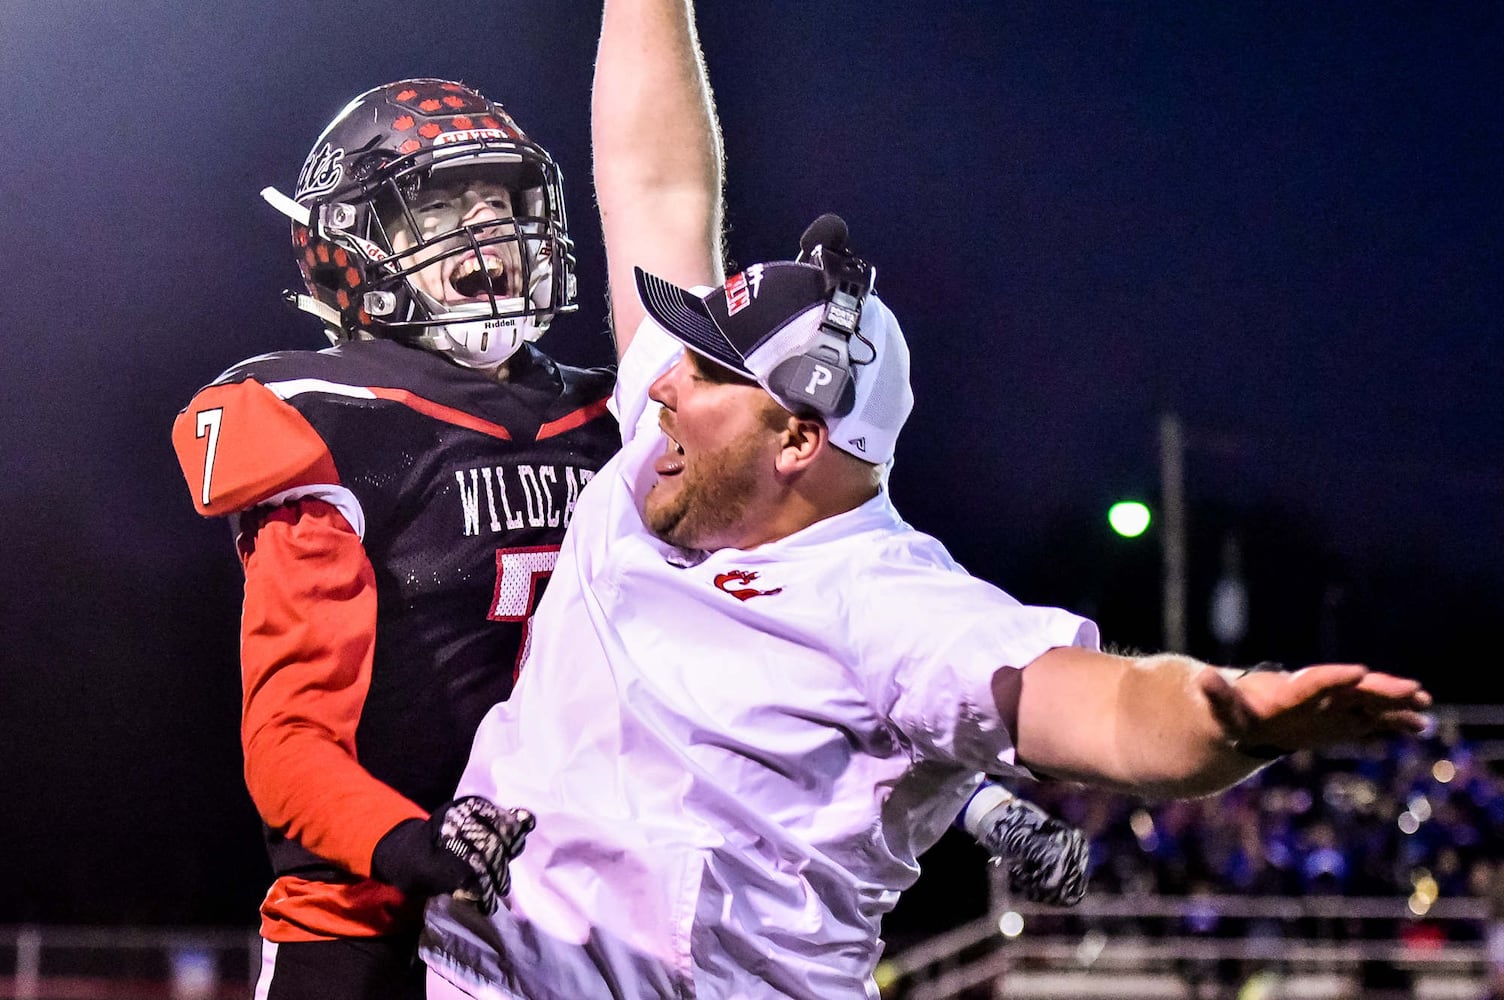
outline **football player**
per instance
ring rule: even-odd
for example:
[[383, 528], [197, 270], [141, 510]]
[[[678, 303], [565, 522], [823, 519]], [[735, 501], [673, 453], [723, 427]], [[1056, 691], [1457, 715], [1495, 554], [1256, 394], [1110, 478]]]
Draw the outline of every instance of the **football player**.
[[529, 617], [553, 564], [580, 490], [617, 446], [616, 425], [606, 409], [612, 374], [560, 365], [532, 345], [557, 316], [575, 309], [574, 263], [559, 168], [499, 104], [454, 81], [410, 78], [355, 97], [314, 142], [290, 197], [268, 188], [262, 195], [292, 221], [292, 240], [306, 288], [288, 300], [323, 323], [331, 348], [266, 354], [235, 366], [195, 395], [175, 421], [173, 441], [199, 513], [230, 518], [246, 581], [241, 631], [245, 778], [265, 830], [275, 880], [261, 907], [263, 963], [258, 999], [421, 997], [423, 974], [415, 956], [422, 901], [429, 894], [458, 892], [488, 910], [506, 889], [506, 861], [521, 845], [531, 819], [477, 798], [451, 801], [477, 723], [488, 708], [507, 697], [527, 646]]

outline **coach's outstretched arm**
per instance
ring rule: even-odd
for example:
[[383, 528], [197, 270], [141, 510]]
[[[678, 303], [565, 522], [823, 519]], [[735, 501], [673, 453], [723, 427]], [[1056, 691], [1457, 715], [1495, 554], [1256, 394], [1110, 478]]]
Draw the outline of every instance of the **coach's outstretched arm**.
[[1324, 664], [1292, 672], [1240, 672], [1210, 666], [1190, 658], [1168, 654], [1137, 658], [1064, 647], [1048, 651], [1015, 675], [1005, 670], [995, 676], [994, 691], [1005, 719], [1017, 708], [1016, 747], [1019, 760], [1041, 775], [1108, 786], [1145, 795], [1173, 797], [1209, 794], [1236, 783], [1282, 752], [1320, 748], [1385, 732], [1420, 732], [1432, 698], [1418, 682], [1350, 664]]
[[619, 357], [625, 352], [644, 313], [636, 292], [633, 270], [637, 266], [682, 286], [719, 284], [724, 276], [721, 256], [723, 151], [690, 0], [606, 0], [592, 92], [592, 130], [594, 177], [607, 256], [612, 322]]

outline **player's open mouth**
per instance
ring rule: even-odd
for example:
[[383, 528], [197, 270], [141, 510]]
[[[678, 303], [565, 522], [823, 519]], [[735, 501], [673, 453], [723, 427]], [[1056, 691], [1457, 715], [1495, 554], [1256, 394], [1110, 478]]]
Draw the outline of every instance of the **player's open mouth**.
[[461, 259], [450, 274], [448, 282], [452, 290], [461, 297], [467, 299], [485, 298], [494, 293], [497, 297], [507, 297], [513, 294], [509, 287], [508, 271], [501, 259], [486, 253], [479, 260], [473, 253]]

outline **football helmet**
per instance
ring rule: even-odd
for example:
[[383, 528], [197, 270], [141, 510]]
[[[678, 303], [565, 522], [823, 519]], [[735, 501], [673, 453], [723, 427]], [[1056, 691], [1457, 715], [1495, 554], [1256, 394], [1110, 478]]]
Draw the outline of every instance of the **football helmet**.
[[575, 257], [567, 226], [560, 171], [548, 153], [530, 141], [502, 107], [460, 83], [436, 79], [407, 79], [375, 88], [356, 97], [322, 132], [305, 160], [292, 198], [268, 187], [262, 197], [293, 221], [292, 237], [308, 294], [287, 293], [290, 302], [322, 319], [332, 343], [365, 334], [402, 340], [441, 352], [470, 367], [491, 367], [507, 360], [524, 343], [539, 338], [556, 315], [576, 309]]

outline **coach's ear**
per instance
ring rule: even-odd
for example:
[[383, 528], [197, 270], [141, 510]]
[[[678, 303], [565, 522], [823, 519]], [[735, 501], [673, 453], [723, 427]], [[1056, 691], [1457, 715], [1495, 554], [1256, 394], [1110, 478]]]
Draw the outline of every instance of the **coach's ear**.
[[802, 417], [785, 411], [785, 421], [779, 430], [780, 446], [775, 461], [776, 470], [780, 476], [794, 476], [807, 469], [821, 452], [831, 447], [827, 430], [823, 422], [815, 417]]

